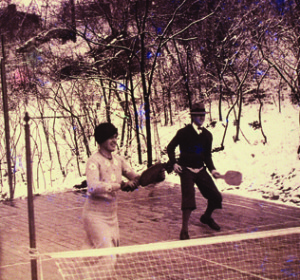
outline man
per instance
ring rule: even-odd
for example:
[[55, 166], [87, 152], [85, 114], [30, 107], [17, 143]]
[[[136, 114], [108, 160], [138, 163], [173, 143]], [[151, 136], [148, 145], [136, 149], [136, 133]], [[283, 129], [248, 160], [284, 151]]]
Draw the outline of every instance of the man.
[[[189, 219], [192, 211], [196, 209], [195, 193], [194, 184], [196, 184], [201, 193], [208, 200], [207, 208], [204, 214], [200, 217], [200, 221], [204, 224], [208, 225], [212, 230], [220, 230], [220, 226], [215, 222], [211, 216], [214, 210], [222, 208], [222, 196], [215, 185], [213, 180], [206, 170], [207, 168], [214, 178], [220, 178], [221, 174], [217, 172], [212, 160], [211, 152], [212, 144], [212, 135], [203, 125], [206, 113], [204, 103], [200, 102], [193, 105], [191, 111], [192, 124], [190, 124], [179, 130], [167, 147], [168, 156], [170, 161], [173, 165], [174, 171], [180, 175], [181, 183], [182, 202], [181, 206], [182, 214], [182, 227], [180, 235], [180, 240], [189, 239], [188, 228]], [[176, 160], [175, 155], [175, 148], [179, 145], [180, 151], [180, 156], [177, 162]]]

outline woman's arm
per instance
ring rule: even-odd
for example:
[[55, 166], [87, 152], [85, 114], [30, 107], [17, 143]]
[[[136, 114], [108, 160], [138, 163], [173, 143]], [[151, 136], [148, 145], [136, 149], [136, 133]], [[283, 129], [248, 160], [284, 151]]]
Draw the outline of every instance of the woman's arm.
[[137, 188], [140, 176], [140, 175], [135, 172], [129, 164], [124, 158], [121, 158], [122, 164], [122, 175], [130, 181], [128, 182], [132, 187], [136, 186]]
[[102, 181], [101, 182], [100, 173], [100, 168], [101, 168], [98, 163], [93, 161], [93, 159], [89, 159], [87, 163], [86, 172], [88, 191], [89, 193], [95, 195], [100, 194], [111, 193], [111, 192], [119, 190], [121, 186], [119, 183], [113, 183]]

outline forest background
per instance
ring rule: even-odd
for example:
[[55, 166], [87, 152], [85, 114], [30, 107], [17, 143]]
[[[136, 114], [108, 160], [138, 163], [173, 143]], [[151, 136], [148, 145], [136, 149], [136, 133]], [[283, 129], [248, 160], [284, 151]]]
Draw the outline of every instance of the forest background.
[[[73, 183], [72, 179], [84, 177], [86, 160], [96, 148], [93, 132], [96, 125], [104, 121], [113, 122], [119, 129], [119, 153], [127, 158], [138, 172], [158, 161], [166, 161], [166, 145], [179, 127], [189, 122], [188, 112], [193, 102], [204, 101], [210, 111], [205, 124], [212, 129], [217, 128], [220, 135], [213, 149], [214, 155], [218, 154], [224, 157], [239, 146], [246, 151], [253, 143], [263, 151], [274, 138], [268, 137], [263, 122], [266, 105], [274, 111], [273, 119], [281, 116], [284, 107], [295, 112], [293, 126], [294, 133], [290, 149], [296, 158], [299, 141], [300, 61], [300, 1], [276, 0], [257, 1], [241, 0], [171, 0], [161, 1], [139, 0], [71, 0], [53, 1], [47, 0], [17, 1], [0, 1], [0, 28], [2, 37], [1, 82], [2, 94], [7, 93], [8, 107], [2, 106], [1, 110], [9, 115], [9, 122], [5, 124], [5, 118], [0, 120], [0, 192], [2, 200], [24, 195], [26, 191], [26, 157], [24, 123], [25, 112], [29, 115], [32, 166], [33, 170], [34, 190], [36, 194], [63, 188]], [[281, 180], [295, 178], [295, 169], [281, 177], [273, 172], [270, 178], [275, 180], [278, 188], [267, 192], [269, 198], [287, 200], [300, 206], [300, 187], [295, 181], [286, 188]], [[253, 132], [250, 140], [241, 126], [243, 118], [247, 118], [247, 128]], [[251, 106], [256, 114], [250, 118], [246, 113]]]

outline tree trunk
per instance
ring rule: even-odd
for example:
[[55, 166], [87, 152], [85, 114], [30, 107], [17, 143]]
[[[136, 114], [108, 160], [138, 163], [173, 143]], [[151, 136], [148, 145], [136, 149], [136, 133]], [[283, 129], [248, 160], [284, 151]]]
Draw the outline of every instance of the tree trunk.
[[240, 125], [241, 116], [242, 108], [242, 98], [243, 96], [241, 88], [239, 91], [240, 91], [239, 96], [239, 107], [238, 116], [236, 122], [236, 135], [234, 140], [235, 142], [239, 141], [239, 137]]
[[140, 64], [141, 72], [142, 83], [143, 93], [144, 102], [145, 120], [146, 125], [147, 153], [147, 165], [148, 167], [152, 166], [152, 154], [151, 133], [151, 128], [150, 107], [150, 102], [149, 98], [151, 93], [150, 90], [151, 90], [151, 86], [149, 83], [148, 87], [148, 91], [147, 89], [146, 74], [145, 66], [146, 64], [145, 60], [146, 56], [145, 37], [145, 21], [148, 15], [149, 0], [146, 0], [144, 19], [143, 20], [140, 38], [141, 40], [140, 45], [141, 43], [141, 60]]
[[142, 164], [142, 157], [141, 146], [139, 130], [139, 118], [137, 109], [136, 102], [134, 95], [134, 88], [132, 76], [132, 72], [130, 70], [129, 72], [130, 90], [131, 96], [134, 112], [135, 129], [136, 133], [137, 147], [138, 158], [139, 164]]
[[222, 98], [223, 96], [222, 91], [222, 87], [220, 84], [220, 91], [219, 102], [218, 106], [219, 114], [219, 121], [222, 121]]

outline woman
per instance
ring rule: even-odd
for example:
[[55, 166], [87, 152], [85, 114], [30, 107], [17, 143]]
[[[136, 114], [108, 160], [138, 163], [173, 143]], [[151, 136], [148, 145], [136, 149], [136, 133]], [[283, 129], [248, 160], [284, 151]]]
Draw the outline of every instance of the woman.
[[126, 188], [136, 189], [138, 183], [139, 175], [137, 175], [123, 157], [111, 154], [116, 150], [118, 131], [116, 127], [110, 123], [102, 123], [96, 127], [94, 135], [99, 147], [98, 151], [93, 154], [87, 161], [86, 172], [88, 191], [88, 198], [84, 205], [83, 216], [83, 221], [87, 236], [87, 245], [91, 248], [102, 248], [115, 247], [119, 246], [119, 229], [117, 213], [117, 192], [121, 190], [122, 180], [122, 175], [129, 180], [126, 184]]

